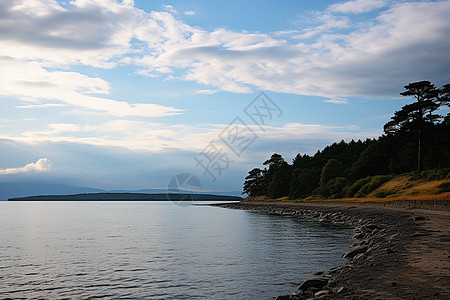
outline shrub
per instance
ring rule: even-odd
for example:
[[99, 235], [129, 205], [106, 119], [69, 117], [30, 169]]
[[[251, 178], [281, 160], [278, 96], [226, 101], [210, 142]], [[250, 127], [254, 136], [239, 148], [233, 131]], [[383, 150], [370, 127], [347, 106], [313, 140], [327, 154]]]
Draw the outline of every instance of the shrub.
[[328, 190], [326, 187], [327, 186], [321, 186], [317, 187], [317, 188], [313, 190], [312, 195], [318, 195], [322, 197], [320, 198], [328, 198], [329, 195]]
[[358, 180], [354, 183], [347, 189], [346, 196], [350, 198], [354, 197], [357, 192], [365, 185], [370, 181], [370, 177], [366, 177], [368, 178], [363, 178]]
[[411, 180], [420, 180], [422, 179], [427, 181], [440, 180], [447, 178], [449, 178], [450, 174], [450, 168], [443, 168], [445, 169], [430, 170], [419, 172], [414, 172], [411, 177]]
[[341, 177], [337, 177], [337, 178], [330, 180], [327, 185], [327, 188], [329, 192], [331, 198], [335, 199], [336, 198], [341, 198], [344, 196], [347, 189], [350, 183], [350, 182], [347, 178]]
[[394, 190], [382, 190], [378, 191], [374, 193], [374, 197], [379, 198], [385, 198], [390, 195], [394, 194], [397, 192]]
[[445, 183], [441, 183], [438, 187], [440, 189], [438, 193], [441, 193], [450, 192], [450, 182], [443, 182]]
[[379, 175], [377, 176], [373, 176], [368, 183], [363, 186], [355, 195], [355, 197], [360, 198], [365, 196], [373, 191], [379, 187], [384, 183], [392, 179], [392, 175]]

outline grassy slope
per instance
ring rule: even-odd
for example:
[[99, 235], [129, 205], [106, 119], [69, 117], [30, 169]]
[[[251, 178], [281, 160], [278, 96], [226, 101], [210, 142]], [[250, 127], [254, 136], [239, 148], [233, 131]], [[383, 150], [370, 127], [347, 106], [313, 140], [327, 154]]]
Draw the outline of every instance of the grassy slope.
[[[346, 202], [366, 204], [376, 204], [386, 206], [394, 206], [444, 210], [450, 210], [450, 192], [443, 192], [438, 186], [444, 183], [450, 183], [450, 177], [438, 180], [431, 180], [424, 178], [416, 179], [413, 174], [406, 174], [395, 177], [386, 182], [363, 198], [324, 199], [320, 199], [316, 197], [309, 197], [305, 199], [290, 200], [286, 197], [275, 200], [286, 202]], [[260, 202], [265, 201], [275, 201], [266, 197], [248, 197], [243, 201], [256, 201]], [[385, 197], [380, 198], [384, 193]]]

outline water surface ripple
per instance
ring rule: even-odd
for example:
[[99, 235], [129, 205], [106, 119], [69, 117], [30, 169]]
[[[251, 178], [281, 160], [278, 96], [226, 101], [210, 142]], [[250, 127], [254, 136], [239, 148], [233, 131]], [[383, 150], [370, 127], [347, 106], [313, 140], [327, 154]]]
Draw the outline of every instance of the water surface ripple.
[[351, 243], [350, 230], [322, 226], [315, 221], [237, 210], [231, 210], [206, 206], [179, 207], [170, 203], [153, 202], [0, 202], [0, 298], [81, 298], [214, 299], [271, 299], [275, 296], [294, 292], [300, 281], [311, 276], [312, 272], [331, 268], [346, 262], [341, 257]]

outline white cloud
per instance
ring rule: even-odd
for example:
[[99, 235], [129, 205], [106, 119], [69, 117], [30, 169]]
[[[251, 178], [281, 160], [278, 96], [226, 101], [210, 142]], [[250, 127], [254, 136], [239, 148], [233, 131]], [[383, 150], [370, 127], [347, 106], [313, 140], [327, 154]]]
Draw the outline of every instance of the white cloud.
[[46, 104], [37, 104], [23, 105], [19, 105], [15, 107], [18, 108], [29, 109], [40, 108], [57, 107], [65, 107], [68, 105], [62, 104], [56, 104], [48, 103]]
[[[16, 108], [40, 108], [60, 106], [60, 107], [69, 105], [73, 107], [79, 107], [85, 109], [104, 112], [114, 116], [136, 116], [155, 117], [176, 115], [182, 113], [182, 110], [172, 107], [155, 104], [143, 103], [134, 104], [129, 102], [116, 100], [100, 97], [94, 95], [108, 95], [111, 89], [109, 83], [100, 78], [93, 78], [76, 72], [58, 71], [49, 71], [37, 63], [31, 63], [18, 60], [4, 58], [0, 57], [0, 62], [2, 65], [2, 72], [8, 76], [3, 76], [3, 83], [0, 89], [0, 95], [11, 97], [16, 97], [24, 101], [40, 102], [39, 104], [25, 105], [20, 105]], [[46, 101], [52, 101], [49, 103], [43, 103]]]
[[336, 104], [349, 104], [349, 100], [345, 98], [343, 98], [335, 97], [337, 98], [325, 99], [324, 102]]
[[[238, 32], [219, 28], [212, 31], [187, 25], [171, 5], [163, 7], [166, 11], [145, 12], [134, 7], [132, 1], [119, 2], [113, 1], [76, 0], [62, 7], [55, 1], [34, 0], [30, 1], [1, 2], [0, 7], [2, 13], [0, 25], [0, 57], [2, 61], [2, 79], [1, 95], [48, 104], [64, 104], [107, 113], [116, 116], [162, 116], [178, 114], [182, 111], [169, 106], [141, 103], [133, 104], [131, 99], [120, 100], [108, 99], [111, 88], [104, 79], [66, 71], [72, 65], [113, 68], [121, 64], [135, 65], [139, 74], [166, 79], [191, 81], [206, 86], [199, 88], [199, 93], [211, 93], [219, 90], [240, 93], [248, 93], [256, 89], [295, 94], [321, 96], [332, 99], [354, 96], [396, 96], [403, 85], [414, 80], [428, 79], [438, 83], [450, 81], [450, 42], [447, 37], [450, 30], [450, 1], [420, 2], [390, 2], [377, 0], [353, 1], [332, 5], [326, 11], [315, 14], [318, 25], [270, 34], [266, 33]], [[374, 19], [371, 15], [363, 25], [353, 21], [350, 16], [338, 16], [334, 13], [357, 13], [370, 11], [376, 8], [384, 8]]]
[[[219, 135], [229, 124], [175, 125], [166, 125], [158, 123], [150, 123], [142, 121], [116, 120], [103, 123], [82, 125], [70, 123], [56, 123], [47, 125], [46, 129], [38, 130], [28, 130], [17, 136], [0, 136], [0, 139], [13, 140], [17, 142], [35, 145], [53, 143], [69, 143], [84, 144], [102, 147], [115, 147], [135, 151], [153, 153], [163, 153], [176, 150], [192, 152], [200, 152], [212, 141], [219, 144], [226, 149], [226, 145], [221, 142]], [[257, 142], [263, 145], [269, 145], [290, 144], [294, 147], [299, 147], [305, 143], [314, 145], [311, 151], [316, 152], [317, 146], [313, 143], [325, 144], [343, 139], [347, 140], [378, 136], [380, 132], [361, 132], [357, 126], [337, 126], [313, 124], [290, 123], [279, 127], [267, 126], [263, 129], [256, 125], [248, 125], [258, 136]], [[259, 150], [249, 148], [249, 160], [252, 152]]]
[[196, 14], [195, 13], [194, 11], [185, 11], [184, 14], [188, 16], [192, 16]]
[[0, 169], [0, 175], [5, 175], [21, 173], [36, 172], [43, 172], [48, 171], [52, 168], [53, 164], [49, 159], [45, 158], [40, 158], [34, 163], [30, 163], [26, 165], [23, 167], [14, 168]]
[[163, 8], [167, 11], [173, 14], [177, 14], [178, 13], [174, 8], [172, 5], [163, 5]]
[[387, 6], [389, 1], [383, 0], [355, 0], [341, 3], [334, 4], [329, 7], [329, 10], [334, 12], [341, 13], [353, 13], [355, 14], [364, 13]]
[[[319, 25], [302, 30], [301, 34], [293, 35], [290, 31], [286, 36], [296, 39], [281, 38], [286, 35], [240, 32], [218, 29], [210, 32], [189, 26], [169, 14], [153, 14], [152, 18], [159, 19], [159, 39], [155, 42], [155, 28], [152, 35], [148, 34], [148, 26], [144, 24], [139, 28], [140, 38], [148, 42], [149, 50], [140, 58], [133, 61], [143, 67], [142, 72], [150, 76], [159, 76], [196, 82], [211, 87], [206, 90], [220, 89], [228, 92], [247, 93], [255, 89], [269, 90], [278, 92], [320, 96], [331, 98], [357, 96], [397, 96], [403, 85], [409, 82], [426, 78], [438, 83], [449, 81], [450, 75], [447, 71], [450, 67], [450, 43], [447, 37], [450, 27], [447, 17], [450, 13], [450, 0], [437, 2], [401, 2], [392, 4], [363, 25], [352, 23], [348, 16], [335, 16], [330, 10], [316, 15]], [[345, 6], [349, 10], [358, 11], [366, 10], [370, 7], [381, 7], [381, 2], [368, 2], [364, 7], [359, 1]], [[167, 68], [171, 68], [173, 74], [167, 75]], [[164, 68], [165, 73], [158, 72], [159, 68]]]
[[195, 92], [198, 94], [206, 94], [206, 95], [210, 94], [214, 94], [218, 92], [220, 92], [220, 90], [219, 89], [213, 90], [207, 89], [203, 89], [205, 90], [199, 90]]
[[292, 37], [298, 39], [309, 39], [318, 35], [325, 33], [330, 32], [336, 29], [342, 29], [350, 27], [350, 23], [348, 17], [342, 16], [335, 16], [329, 13], [314, 13], [314, 22], [320, 24], [315, 26], [309, 27], [303, 30], [301, 34], [297, 34]]
[[146, 103], [132, 103], [132, 99], [120, 100], [106, 98], [111, 90], [110, 84], [103, 79], [87, 76], [80, 73], [67, 71], [68, 65], [88, 65], [96, 67], [111, 68], [122, 62], [124, 56], [137, 50], [132, 49], [130, 41], [133, 37], [133, 29], [139, 14], [132, 1], [118, 2], [109, 0], [99, 1], [75, 0], [63, 8], [56, 1], [26, 0], [22, 1], [6, 2], [0, 3], [0, 51], [1, 75], [0, 96], [14, 97], [23, 101], [40, 103], [29, 105], [18, 105], [17, 108], [27, 109], [68, 105], [90, 110], [105, 112], [114, 116], [133, 116], [156, 117], [180, 114], [182, 110], [168, 106]]

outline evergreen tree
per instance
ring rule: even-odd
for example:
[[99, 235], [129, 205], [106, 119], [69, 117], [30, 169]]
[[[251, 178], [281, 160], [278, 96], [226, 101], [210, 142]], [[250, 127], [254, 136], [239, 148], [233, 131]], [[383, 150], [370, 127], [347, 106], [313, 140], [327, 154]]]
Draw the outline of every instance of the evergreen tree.
[[289, 195], [290, 184], [292, 173], [292, 167], [286, 163], [279, 166], [273, 176], [268, 188], [268, 195], [272, 198], [277, 198], [284, 197]]
[[260, 196], [264, 194], [264, 171], [258, 168], [254, 168], [254, 169], [248, 172], [249, 174], [245, 179], [243, 190], [242, 194], [246, 193], [250, 196]]
[[401, 110], [397, 111], [388, 123], [384, 127], [385, 134], [393, 134], [400, 131], [415, 132], [417, 136], [418, 145], [417, 149], [417, 169], [419, 172], [422, 168], [422, 150], [423, 132], [427, 122], [433, 123], [442, 116], [432, 114], [439, 108], [438, 98], [439, 92], [434, 85], [427, 81], [413, 82], [405, 86], [406, 91], [400, 94], [403, 96], [413, 96], [416, 100], [414, 103], [405, 105]]

